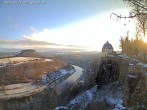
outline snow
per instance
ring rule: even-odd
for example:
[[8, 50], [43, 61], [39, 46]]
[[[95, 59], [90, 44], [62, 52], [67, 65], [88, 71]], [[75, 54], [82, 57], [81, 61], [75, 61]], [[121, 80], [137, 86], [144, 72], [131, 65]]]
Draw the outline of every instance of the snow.
[[88, 98], [91, 102], [92, 100], [92, 95], [90, 91], [88, 89], [87, 94]]
[[[22, 63], [24, 63], [30, 61], [35, 61], [41, 59], [41, 58], [25, 57], [14, 57], [10, 58], [4, 58], [0, 59], [0, 68], [5, 66], [9, 64], [9, 65], [14, 66], [18, 65]], [[43, 59], [42, 57], [42, 61], [45, 62], [51, 62], [55, 60], [51, 59]]]
[[19, 62], [23, 62], [31, 60], [41, 59], [39, 58], [27, 57], [13, 57], [8, 59], [12, 62], [16, 62], [14, 61]]
[[56, 107], [55, 110], [68, 110], [68, 108], [63, 106], [59, 106], [61, 107]]
[[123, 100], [121, 99], [117, 101], [117, 105], [115, 106], [114, 110], [127, 110], [125, 109], [127, 108], [122, 105], [123, 104]]
[[46, 62], [51, 62], [55, 60], [52, 59], [45, 59]]
[[70, 72], [65, 69], [60, 69], [59, 71], [64, 75], [68, 73]]
[[75, 98], [76, 99], [71, 100], [69, 104], [67, 106], [75, 105], [76, 104], [80, 104], [81, 108], [83, 108], [89, 103], [93, 100], [95, 100], [93, 98], [94, 94], [92, 94], [96, 91], [96, 87], [92, 87], [94, 88], [88, 90]]
[[0, 65], [0, 68], [4, 67], [6, 65]]
[[128, 77], [131, 78], [137, 78], [138, 76], [134, 73], [128, 73]]
[[143, 67], [146, 68], [147, 68], [147, 64], [143, 64]]
[[72, 65], [75, 69], [74, 73], [71, 75], [70, 74], [70, 78], [69, 76], [66, 80], [63, 81], [55, 87], [55, 88], [59, 94], [65, 90], [68, 89], [72, 88], [72, 87], [78, 79], [79, 78], [80, 78], [83, 73], [83, 68], [73, 65]]
[[70, 100], [70, 105], [73, 105], [79, 103], [83, 106], [86, 106], [88, 103], [89, 102], [93, 100], [93, 96], [91, 95], [93, 95], [88, 89], [88, 92], [87, 90], [85, 94], [82, 94], [71, 101]]
[[[133, 62], [137, 64], [137, 65], [142, 67], [143, 69], [146, 68], [147, 68], [147, 64], [133, 58], [129, 57], [125, 54], [120, 54], [122, 55], [117, 55], [120, 57], [124, 59], [128, 59], [130, 61], [129, 63], [129, 67], [130, 66], [133, 66], [135, 64], [130, 63], [131, 62]], [[130, 77], [132, 77], [131, 75]], [[145, 73], [144, 72], [144, 74], [145, 74]]]
[[84, 85], [85, 81], [82, 80], [80, 81], [79, 82], [80, 85]]
[[137, 65], [142, 66], [144, 65], [142, 62], [141, 63], [137, 63]]
[[9, 90], [19, 88], [25, 87], [31, 84], [29, 83], [21, 83], [19, 84], [13, 84], [4, 86], [5, 91], [6, 90]]
[[129, 62], [129, 66], [133, 66], [135, 65]]
[[[43, 83], [40, 81], [36, 83], [32, 84], [33, 83], [27, 83], [13, 84], [7, 85], [3, 87], [0, 86], [0, 99], [12, 98], [28, 96], [38, 93], [42, 91], [51, 84], [55, 82], [52, 82], [57, 79], [60, 81], [61, 80], [57, 78], [61, 78], [62, 76], [66, 76], [65, 73], [69, 74], [69, 75], [73, 74], [74, 70], [75, 71], [72, 67], [71, 69], [67, 69], [67, 71], [64, 71], [66, 70], [60, 72], [60, 70], [55, 72], [54, 73], [50, 75], [50, 76], [49, 78], [48, 74], [42, 76], [42, 81], [45, 83]], [[62, 72], [66, 72], [64, 73], [62, 75]], [[50, 83], [48, 82], [51, 81]], [[54, 79], [51, 79], [52, 78]]]
[[42, 78], [42, 80], [44, 83], [48, 83], [49, 81], [49, 77], [48, 79], [47, 75], [43, 75]]
[[4, 58], [0, 59], [0, 64], [3, 66], [0, 66], [1, 67], [3, 67], [7, 65], [8, 64], [12, 64], [10, 65], [14, 66], [18, 65], [24, 62], [36, 60], [40, 59], [40, 58], [26, 57], [13, 57], [11, 58]]
[[22, 64], [24, 62], [20, 62], [12, 64], [12, 66], [14, 66]]
[[120, 57], [124, 59], [130, 59], [128, 60], [132, 61], [136, 63], [139, 63], [140, 61], [130, 57], [125, 54], [120, 54], [122, 55], [117, 55]]
[[105, 85], [107, 86], [100, 88], [102, 89], [97, 89], [97, 86], [94, 86], [94, 87], [90, 89], [78, 96], [74, 99], [69, 102], [69, 104], [67, 104], [67, 106], [69, 109], [73, 107], [77, 104], [80, 105], [80, 109], [84, 109], [87, 104], [90, 103], [108, 103], [110, 105], [115, 105], [114, 110], [121, 110], [126, 108], [122, 106], [123, 102], [123, 87], [117, 85], [119, 84], [116, 82], [109, 85]]
[[125, 54], [122, 54], [117, 56], [124, 58], [130, 58]]
[[46, 80], [44, 79], [48, 80], [43, 82], [47, 82], [52, 82], [52, 81], [60, 78], [66, 75], [72, 75], [70, 74], [74, 73], [75, 69], [71, 68], [72, 69], [64, 69], [62, 68], [57, 71], [51, 72], [53, 73], [49, 73], [45, 76], [43, 77], [47, 77], [42, 80]]
[[24, 83], [20, 84], [13, 84], [5, 86], [3, 87], [8, 89], [4, 90], [1, 90], [0, 93], [0, 99], [5, 99], [8, 98], [6, 99], [20, 97], [28, 96], [34, 94], [35, 94], [44, 90], [47, 86], [48, 85], [33, 85], [30, 83]]

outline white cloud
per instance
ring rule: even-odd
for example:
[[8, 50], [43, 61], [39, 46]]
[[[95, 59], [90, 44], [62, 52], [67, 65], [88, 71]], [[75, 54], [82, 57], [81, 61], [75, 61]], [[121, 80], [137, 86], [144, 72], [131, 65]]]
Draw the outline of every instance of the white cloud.
[[[119, 48], [119, 42], [120, 36], [124, 36], [128, 30], [131, 30], [132, 34], [134, 32], [135, 26], [134, 22], [132, 22], [128, 23], [128, 20], [118, 21], [117, 22], [116, 17], [114, 17], [110, 19], [110, 12], [101, 15], [92, 17], [81, 21], [65, 25], [65, 26], [60, 27], [53, 29], [48, 29], [46, 28], [39, 32], [34, 32], [30, 35], [24, 35], [25, 38], [33, 40], [43, 41], [55, 43], [65, 45], [75, 45], [89, 47], [89, 49], [98, 50], [100, 51], [103, 44], [108, 40], [113, 45], [115, 50], [118, 50]], [[127, 21], [128, 25], [124, 26], [124, 22], [125, 24]], [[120, 11], [118, 12], [122, 13], [125, 11], [123, 9], [122, 12]]]

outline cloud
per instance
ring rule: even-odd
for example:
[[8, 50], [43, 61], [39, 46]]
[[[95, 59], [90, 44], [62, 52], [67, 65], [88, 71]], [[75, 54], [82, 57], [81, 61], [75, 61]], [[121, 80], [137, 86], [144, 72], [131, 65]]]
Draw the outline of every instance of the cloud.
[[63, 45], [54, 43], [50, 43], [45, 41], [38, 41], [34, 40], [24, 37], [23, 39], [19, 40], [0, 40], [0, 47], [3, 48], [64, 48], [62, 47], [67, 48], [69, 47], [70, 48], [84, 48], [86, 47], [71, 45]]
[[[44, 41], [36, 41], [28, 39], [23, 39], [25, 40], [0, 40], [0, 44], [7, 45], [25, 45], [23, 46], [28, 45], [33, 45], [31, 46], [36, 45], [49, 45], [49, 43]], [[51, 45], [56, 45], [52, 43], [51, 43]]]
[[[120, 36], [124, 36], [128, 30], [131, 30], [131, 32], [133, 32], [132, 29], [133, 29], [134, 25], [133, 23], [128, 24], [130, 25], [124, 26], [124, 22], [126, 22], [127, 21], [121, 22], [117, 21], [115, 16], [110, 19], [110, 13], [112, 12], [108, 12], [101, 15], [99, 15], [88, 18], [87, 19], [76, 22], [52, 29], [45, 28], [41, 30], [43, 31], [32, 32], [32, 34], [28, 35], [24, 35], [24, 38], [31, 39], [31, 40], [44, 41], [55, 43], [63, 45], [72, 45], [88, 47], [90, 49], [97, 50], [101, 50], [102, 47], [104, 43], [108, 40], [113, 45], [115, 50], [118, 50], [119, 46], [119, 42]], [[118, 12], [127, 12], [124, 10], [122, 10]]]
[[[124, 22], [126, 22], [127, 21], [121, 22], [122, 21], [117, 21], [115, 16], [112, 16], [110, 20], [110, 13], [112, 12], [107, 12], [109, 13], [104, 13], [100, 15], [95, 16], [76, 22], [64, 25], [64, 26], [53, 28], [54, 29], [45, 28], [40, 31], [38, 31], [36, 27], [33, 27], [33, 26], [28, 29], [30, 29], [32, 33], [28, 35], [24, 34], [22, 40], [4, 41], [0, 41], [0, 46], [14, 47], [29, 48], [73, 48], [80, 49], [82, 48], [92, 50], [100, 51], [103, 45], [107, 40], [113, 45], [114, 49], [115, 50], [119, 50], [119, 42], [120, 36], [124, 36], [128, 30], [132, 30], [129, 32], [133, 32], [134, 23], [127, 23], [130, 25], [124, 26]], [[125, 10], [121, 10], [121, 12], [126, 12]]]
[[0, 47], [3, 48], [41, 48], [51, 45], [52, 46], [57, 44], [52, 43], [50, 43], [43, 41], [37, 41], [28, 39], [25, 39], [21, 40], [0, 40]]

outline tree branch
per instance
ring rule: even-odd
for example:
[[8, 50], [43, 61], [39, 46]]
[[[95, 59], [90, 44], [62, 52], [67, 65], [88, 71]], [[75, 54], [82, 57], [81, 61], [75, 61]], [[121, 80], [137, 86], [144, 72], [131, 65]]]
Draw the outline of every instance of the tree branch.
[[129, 18], [133, 18], [137, 16], [138, 15], [140, 14], [138, 14], [127, 16], [122, 16], [115, 13], [111, 13], [110, 16], [110, 18], [113, 14], [114, 15], [119, 18], [125, 18], [123, 19]]

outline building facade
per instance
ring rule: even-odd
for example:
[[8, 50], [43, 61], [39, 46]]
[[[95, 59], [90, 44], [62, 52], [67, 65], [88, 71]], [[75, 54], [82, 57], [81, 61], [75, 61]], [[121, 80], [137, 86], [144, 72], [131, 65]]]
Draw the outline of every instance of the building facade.
[[107, 41], [103, 46], [102, 48], [102, 52], [105, 52], [109, 54], [113, 53], [113, 48], [111, 44]]
[[113, 56], [114, 52], [113, 47], [108, 41], [103, 45], [102, 50], [102, 52], [99, 52], [99, 56], [104, 57], [109, 56]]

